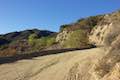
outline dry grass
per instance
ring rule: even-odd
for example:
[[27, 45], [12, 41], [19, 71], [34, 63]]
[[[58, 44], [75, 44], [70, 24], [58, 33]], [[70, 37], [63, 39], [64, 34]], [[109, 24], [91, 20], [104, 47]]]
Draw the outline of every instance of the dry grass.
[[95, 65], [94, 70], [96, 73], [96, 75], [102, 78], [109, 73], [116, 64], [117, 63], [119, 63], [120, 61], [120, 35], [116, 37], [116, 41], [115, 39], [111, 44], [111, 45], [106, 54], [99, 62]]

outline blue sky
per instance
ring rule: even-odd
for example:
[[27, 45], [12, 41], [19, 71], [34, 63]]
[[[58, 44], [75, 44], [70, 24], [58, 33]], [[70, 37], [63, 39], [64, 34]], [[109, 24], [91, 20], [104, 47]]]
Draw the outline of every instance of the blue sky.
[[108, 13], [112, 12], [116, 10], [120, 9], [120, 0], [0, 0], [0, 34], [1, 34], [14, 31], [19, 31], [27, 29], [32, 29], [34, 28], [43, 29], [55, 31], [59, 31], [59, 27], [60, 25], [70, 23], [75, 21], [81, 18], [93, 15]]

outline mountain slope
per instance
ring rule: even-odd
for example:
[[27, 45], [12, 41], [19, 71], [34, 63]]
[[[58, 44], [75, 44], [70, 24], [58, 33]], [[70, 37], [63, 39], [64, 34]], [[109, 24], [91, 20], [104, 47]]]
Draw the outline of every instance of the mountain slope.
[[[8, 41], [15, 41], [19, 40], [28, 39], [28, 38], [31, 34], [35, 34], [39, 36], [40, 37], [44, 37], [52, 34], [55, 33], [50, 31], [44, 30], [33, 29], [31, 30], [26, 30], [18, 32], [13, 32], [2, 35], [0, 35], [0, 41], [1, 43], [2, 39], [6, 39]], [[4, 43], [3, 42], [3, 44], [4, 44]]]
[[[64, 27], [61, 31], [57, 36], [56, 41], [60, 44], [64, 44], [63, 42], [68, 40], [72, 40], [67, 44], [75, 43], [80, 41], [81, 44], [77, 44], [77, 45], [81, 45], [83, 42], [88, 45], [88, 43], [94, 45], [98, 47], [96, 48], [85, 50], [73, 51], [60, 54], [50, 55], [40, 57], [36, 57], [28, 60], [29, 59], [20, 60], [13, 63], [9, 63], [3, 64], [0, 65], [0, 79], [3, 80], [50, 80], [120, 80], [120, 11], [118, 11], [110, 14], [106, 14], [102, 16], [102, 20], [98, 21], [94, 26], [95, 27], [89, 26], [87, 26], [86, 19], [82, 21], [85, 22], [84, 26], [77, 25], [75, 24], [71, 26]], [[69, 38], [68, 36], [74, 33], [75, 32], [75, 35]], [[85, 32], [85, 36], [81, 34], [82, 31]], [[92, 27], [92, 28], [89, 32], [90, 27]], [[77, 34], [76, 35], [76, 30], [77, 32], [78, 30]], [[88, 41], [87, 39], [89, 39], [89, 43]], [[87, 23], [89, 21], [88, 19]], [[80, 35], [79, 33], [78, 32], [80, 32]], [[80, 22], [81, 23], [81, 19]]]
[[[26, 30], [18, 32], [13, 32], [1, 35], [0, 36], [0, 56], [14, 56], [12, 55], [27, 53], [34, 52], [33, 49], [33, 45], [31, 45], [29, 41], [29, 37], [32, 35], [36, 35], [38, 39], [39, 38], [51, 36], [53, 36], [57, 34], [54, 32], [49, 31], [45, 30], [31, 29], [33, 30]], [[38, 42], [37, 44], [39, 44]], [[37, 50], [39, 50], [38, 48]]]

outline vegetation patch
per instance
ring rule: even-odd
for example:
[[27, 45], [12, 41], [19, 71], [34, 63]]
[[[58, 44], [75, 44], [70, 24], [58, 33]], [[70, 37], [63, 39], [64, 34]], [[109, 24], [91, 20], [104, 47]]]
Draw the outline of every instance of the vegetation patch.
[[78, 48], [88, 45], [88, 41], [87, 34], [82, 30], [78, 30], [74, 31], [71, 33], [70, 34], [68, 37], [69, 38], [65, 41], [63, 46], [67, 48]]
[[44, 37], [38, 38], [39, 37], [35, 34], [31, 34], [33, 35], [30, 35], [28, 41], [31, 46], [32, 46], [33, 50], [40, 50], [50, 46], [54, 44], [55, 44], [55, 37], [51, 36]]

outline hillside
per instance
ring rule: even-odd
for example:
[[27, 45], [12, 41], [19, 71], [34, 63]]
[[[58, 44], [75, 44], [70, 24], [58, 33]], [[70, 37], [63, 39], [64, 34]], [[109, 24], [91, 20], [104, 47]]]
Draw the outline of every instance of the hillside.
[[[85, 49], [83, 50], [72, 51], [53, 54], [49, 54], [42, 56], [33, 57], [26, 59], [19, 60], [12, 63], [8, 63], [0, 64], [0, 80], [120, 80], [120, 11], [117, 11], [109, 14], [99, 15], [81, 19], [74, 23], [61, 26], [60, 32], [56, 35], [49, 36], [40, 38], [34, 34], [30, 35], [28, 41], [33, 47], [34, 48], [38, 50], [47, 50], [68, 49]], [[35, 50], [31, 48], [30, 48], [30, 49]], [[39, 51], [37, 52], [40, 53]]]
[[34, 52], [32, 48], [34, 47], [31, 45], [30, 46], [29, 37], [34, 34], [37, 38], [40, 38], [50, 36], [56, 35], [56, 33], [54, 32], [49, 31], [45, 30], [32, 29], [30, 30], [26, 30], [17, 32], [13, 32], [5, 34], [0, 35], [0, 56], [10, 56], [23, 53], [30, 53], [32, 50]]
[[44, 50], [51, 50], [62, 49], [77, 48], [81, 49], [86, 48], [92, 48], [96, 46], [94, 45], [89, 43], [88, 35], [89, 35], [91, 31], [94, 27], [95, 26], [103, 19], [104, 15], [100, 15], [96, 16], [92, 16], [85, 18], [83, 18], [75, 22], [75, 23], [63, 25], [60, 26], [60, 32], [58, 32], [58, 34], [54, 32], [43, 30], [34, 29], [32, 30], [26, 30], [18, 32], [12, 32], [7, 34], [1, 35], [0, 36], [0, 56], [13, 56], [17, 54], [28, 54], [34, 52], [36, 52]]
[[[0, 42], [1, 44], [0, 45], [2, 45], [2, 39], [5, 39], [7, 41], [15, 41], [19, 40], [28, 39], [28, 38], [31, 34], [35, 34], [39, 36], [40, 37], [42, 37], [50, 35], [53, 33], [55, 33], [50, 31], [44, 30], [32, 29], [30, 30], [26, 30], [18, 32], [13, 32], [5, 34], [0, 35]], [[5, 44], [4, 42], [3, 44]]]
[[99, 61], [94, 64], [92, 70], [91, 70], [93, 73], [93, 79], [98, 80], [120, 80], [120, 71], [119, 73], [120, 67], [119, 63], [120, 61], [120, 11], [116, 11], [118, 12], [113, 12], [115, 13], [105, 15], [104, 20], [93, 29], [90, 36], [89, 37], [90, 42], [98, 46], [100, 46], [104, 47], [105, 53], [105, 54]]

